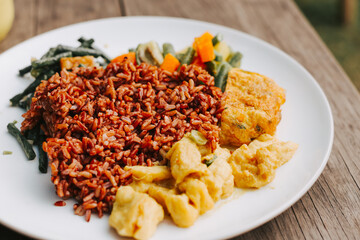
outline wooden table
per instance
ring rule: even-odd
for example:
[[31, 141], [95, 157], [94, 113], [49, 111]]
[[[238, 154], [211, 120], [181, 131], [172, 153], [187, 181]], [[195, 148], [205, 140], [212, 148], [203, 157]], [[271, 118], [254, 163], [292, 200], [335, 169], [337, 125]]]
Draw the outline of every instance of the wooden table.
[[[197, 19], [224, 25], [243, 31], [258, 37], [278, 47], [299, 61], [317, 80], [327, 95], [333, 112], [335, 124], [335, 136], [333, 148], [329, 161], [323, 173], [311, 189], [294, 205], [278, 217], [258, 228], [235, 239], [354, 239], [360, 237], [360, 167], [360, 126], [358, 122], [360, 118], [360, 95], [338, 63], [318, 35], [305, 18], [292, 0], [138, 0], [24, 0], [15, 0], [16, 10], [16, 16], [13, 28], [8, 36], [0, 45], [0, 53], [18, 43], [43, 32], [66, 25], [92, 19], [119, 16], [144, 15], [171, 16]], [[12, 231], [0, 224], [0, 239], [29, 239]]]

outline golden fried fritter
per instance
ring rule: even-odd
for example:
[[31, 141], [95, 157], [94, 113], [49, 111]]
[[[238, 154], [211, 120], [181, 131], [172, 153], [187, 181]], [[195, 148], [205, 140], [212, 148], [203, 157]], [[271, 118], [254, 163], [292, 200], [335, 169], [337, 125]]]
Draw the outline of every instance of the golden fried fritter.
[[222, 114], [221, 123], [220, 144], [227, 145], [240, 146], [251, 142], [251, 140], [265, 133], [273, 135], [277, 126], [281, 119], [281, 112], [280, 107], [285, 101], [285, 91], [280, 87], [271, 79], [265, 76], [255, 73], [244, 71], [240, 69], [233, 69], [229, 72], [224, 100], [225, 108]]

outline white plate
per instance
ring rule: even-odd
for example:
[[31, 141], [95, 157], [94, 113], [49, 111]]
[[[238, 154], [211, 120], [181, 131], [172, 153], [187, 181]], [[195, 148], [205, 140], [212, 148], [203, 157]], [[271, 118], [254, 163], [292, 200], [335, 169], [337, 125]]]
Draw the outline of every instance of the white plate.
[[73, 202], [69, 201], [66, 207], [54, 207], [54, 202], [58, 200], [48, 174], [40, 174], [37, 168], [37, 160], [27, 161], [16, 140], [6, 132], [6, 124], [14, 120], [22, 121], [20, 108], [9, 107], [9, 99], [28, 85], [30, 81], [17, 76], [18, 70], [30, 63], [30, 57], [39, 57], [50, 48], [60, 43], [75, 46], [79, 43], [75, 40], [81, 36], [94, 38], [97, 46], [103, 48], [112, 58], [141, 43], [156, 39], [159, 43], [170, 42], [179, 50], [192, 43], [193, 39], [206, 31], [213, 33], [222, 33], [226, 42], [235, 50], [242, 52], [244, 56], [242, 68], [269, 76], [287, 91], [287, 99], [282, 112], [282, 120], [278, 128], [277, 137], [282, 140], [290, 140], [299, 144], [299, 148], [294, 157], [277, 171], [275, 180], [267, 186], [255, 191], [250, 191], [243, 194], [236, 194], [224, 204], [220, 202], [214, 209], [200, 217], [192, 227], [185, 229], [177, 227], [168, 220], [160, 224], [153, 239], [215, 239], [231, 237], [248, 231], [270, 220], [291, 206], [313, 185], [325, 166], [331, 150], [333, 138], [333, 120], [327, 99], [316, 81], [299, 63], [278, 49], [261, 40], [230, 28], [198, 21], [163, 17], [127, 17], [96, 20], [68, 26], [39, 35], [14, 47], [0, 55], [0, 73], [1, 79], [0, 100], [0, 151], [7, 150], [13, 151], [12, 155], [0, 156], [0, 222], [5, 225], [22, 233], [33, 237], [49, 239], [114, 239], [118, 235], [108, 226], [107, 215], [101, 219], [93, 214], [90, 223], [85, 222], [84, 217], [74, 216], [72, 208]]

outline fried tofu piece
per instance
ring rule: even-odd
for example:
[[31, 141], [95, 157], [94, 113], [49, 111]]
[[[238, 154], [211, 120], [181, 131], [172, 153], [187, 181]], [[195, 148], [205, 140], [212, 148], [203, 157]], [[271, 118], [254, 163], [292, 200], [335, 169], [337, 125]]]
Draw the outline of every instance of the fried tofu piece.
[[251, 188], [259, 188], [271, 182], [274, 178], [276, 169], [291, 159], [298, 147], [298, 145], [292, 142], [283, 142], [268, 134], [264, 134], [249, 144], [250, 145], [245, 144], [243, 145], [235, 151], [233, 153], [229, 159], [229, 162], [233, 172], [236, 187]]
[[146, 194], [134, 191], [132, 187], [128, 186], [123, 186], [118, 189], [116, 196], [116, 200], [114, 204], [113, 209], [109, 218], [109, 222], [110, 226], [114, 227], [119, 234], [119, 235], [124, 236], [133, 237], [137, 239], [148, 239], [153, 235], [159, 222], [163, 220], [164, 216], [164, 211], [161, 205], [160, 205], [152, 198]]
[[281, 119], [281, 112], [280, 107], [285, 101], [285, 91], [280, 87], [271, 79], [265, 76], [255, 73], [245, 71], [238, 69], [232, 69], [228, 75], [224, 101], [225, 109], [222, 114], [221, 121], [220, 144], [227, 145], [239, 146], [250, 143], [252, 139], [254, 139], [265, 133], [273, 135], [277, 126]]

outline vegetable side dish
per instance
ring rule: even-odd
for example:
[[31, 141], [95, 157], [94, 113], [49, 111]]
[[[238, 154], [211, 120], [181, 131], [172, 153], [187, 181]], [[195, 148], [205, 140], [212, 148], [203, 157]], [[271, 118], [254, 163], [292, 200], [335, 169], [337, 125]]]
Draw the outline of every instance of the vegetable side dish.
[[297, 148], [297, 144], [278, 140], [273, 136], [281, 117], [281, 106], [285, 101], [285, 91], [272, 80], [263, 75], [240, 70], [241, 53], [232, 51], [220, 34], [214, 36], [207, 32], [195, 39], [192, 45], [176, 53], [171, 43], [163, 43], [162, 48], [154, 41], [144, 43], [111, 60], [93, 45], [94, 40], [78, 39], [81, 45], [76, 48], [60, 45], [50, 49], [40, 60], [34, 60], [30, 66], [19, 71], [21, 75], [29, 73], [36, 79], [29, 87], [11, 99], [11, 103], [26, 109], [20, 132], [12, 122], [7, 128], [19, 141], [29, 159], [35, 159], [35, 154], [27, 139], [39, 146], [39, 168], [42, 173], [47, 171], [47, 156], [51, 170], [51, 180], [60, 199], [75, 198], [77, 202], [74, 207], [75, 214], [83, 216], [89, 221], [92, 213], [97, 213], [100, 217], [105, 213], [110, 213], [109, 223], [120, 235], [142, 239], [150, 238], [165, 215], [169, 215], [178, 227], [190, 227], [199, 216], [212, 209], [217, 201], [230, 197], [235, 187], [248, 188], [260, 188], [273, 180], [276, 169], [291, 159]]

